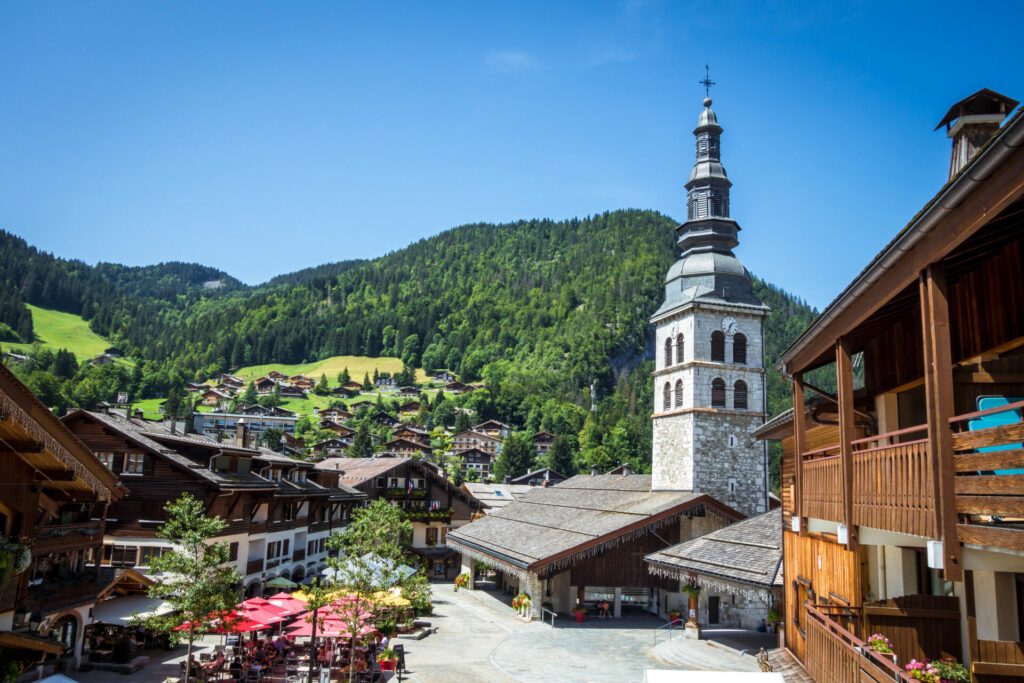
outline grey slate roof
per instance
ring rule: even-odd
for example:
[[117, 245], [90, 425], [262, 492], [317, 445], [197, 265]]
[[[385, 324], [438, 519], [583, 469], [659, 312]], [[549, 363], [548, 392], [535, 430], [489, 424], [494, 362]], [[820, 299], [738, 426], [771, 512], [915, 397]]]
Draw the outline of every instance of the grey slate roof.
[[583, 551], [592, 546], [599, 546], [635, 527], [654, 522], [658, 517], [704, 503], [719, 505], [705, 494], [683, 491], [651, 491], [651, 475], [578, 475], [552, 487], [535, 487], [512, 504], [448, 533], [449, 543], [486, 554], [521, 567], [542, 566], [564, 555]]
[[472, 482], [467, 482], [462, 485], [470, 494], [486, 506], [490, 512], [506, 507], [536, 488], [526, 484], [515, 484]]
[[215, 471], [208, 468], [207, 463], [194, 460], [180, 453], [167, 443], [177, 443], [205, 448], [215, 452], [221, 450], [230, 450], [234, 452], [247, 452], [251, 455], [257, 453], [248, 449], [228, 448], [210, 439], [194, 435], [173, 434], [160, 424], [125, 417], [117, 413], [107, 413], [92, 411], [78, 410], [62, 419], [66, 421], [78, 415], [85, 415], [181, 468], [190, 471], [196, 476], [222, 488], [230, 489], [247, 488], [273, 490], [276, 484], [252, 472], [247, 473]]
[[781, 509], [777, 508], [761, 515], [733, 524], [701, 537], [684, 542], [646, 556], [645, 561], [654, 566], [682, 576], [689, 574], [706, 575], [765, 588], [782, 585], [782, 528]]

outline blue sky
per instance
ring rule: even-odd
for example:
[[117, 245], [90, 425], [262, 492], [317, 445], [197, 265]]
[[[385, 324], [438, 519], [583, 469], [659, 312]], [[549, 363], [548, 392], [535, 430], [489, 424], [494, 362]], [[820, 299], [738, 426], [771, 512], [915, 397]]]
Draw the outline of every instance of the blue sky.
[[996, 21], [965, 27], [960, 3], [626, 2], [455, 3], [4, 2], [0, 14], [0, 226], [59, 256], [137, 264], [182, 259], [217, 266], [252, 284], [298, 268], [347, 258], [376, 256], [462, 223], [539, 217], [564, 218], [629, 207], [654, 209], [682, 217], [685, 180], [692, 162], [692, 130], [701, 106], [703, 64], [711, 63], [716, 112], [725, 128], [723, 158], [733, 183], [733, 214], [744, 229], [738, 254], [752, 271], [823, 307], [946, 180], [949, 142], [933, 128], [951, 103], [984, 86], [1024, 99], [1018, 29], [1024, 13], [1019, 3], [988, 2], [977, 12]]

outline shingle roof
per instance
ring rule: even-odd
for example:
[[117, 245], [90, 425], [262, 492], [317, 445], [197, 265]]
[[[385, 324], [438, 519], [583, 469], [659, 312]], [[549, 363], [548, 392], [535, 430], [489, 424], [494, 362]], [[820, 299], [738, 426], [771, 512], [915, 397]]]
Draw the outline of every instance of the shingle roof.
[[684, 491], [651, 491], [651, 475], [579, 475], [552, 487], [535, 487], [513, 504], [449, 533], [449, 543], [519, 566], [538, 570], [551, 563], [603, 545], [626, 533], [669, 519], [687, 509], [703, 505], [712, 506], [726, 516], [737, 519], [742, 516], [704, 494]]
[[331, 457], [316, 464], [317, 469], [336, 470], [342, 472], [338, 481], [351, 486], [357, 486], [384, 474], [412, 460], [410, 458], [400, 457], [383, 457], [361, 458]]
[[492, 511], [502, 509], [536, 488], [527, 484], [509, 484], [499, 483], [465, 482], [462, 487]]
[[690, 574], [705, 575], [765, 588], [782, 585], [782, 528], [781, 509], [777, 508], [761, 515], [733, 524], [701, 537], [684, 542], [646, 556], [644, 561], [678, 577]]
[[254, 454], [250, 449], [230, 448], [210, 439], [194, 435], [173, 434], [160, 424], [125, 417], [117, 413], [107, 413], [79, 410], [63, 418], [65, 422], [79, 415], [85, 415], [124, 436], [149, 451], [162, 457], [181, 468], [191, 472], [196, 476], [222, 488], [240, 488], [273, 489], [276, 484], [252, 472], [247, 473], [216, 471], [208, 468], [207, 463], [195, 461], [180, 453], [164, 442], [196, 446], [216, 451], [224, 450]]

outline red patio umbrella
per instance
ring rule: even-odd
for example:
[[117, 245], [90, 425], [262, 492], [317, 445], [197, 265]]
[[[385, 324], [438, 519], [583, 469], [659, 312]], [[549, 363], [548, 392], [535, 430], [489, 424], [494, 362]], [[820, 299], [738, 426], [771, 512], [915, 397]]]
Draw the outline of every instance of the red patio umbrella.
[[279, 593], [266, 599], [269, 603], [280, 609], [285, 610], [284, 614], [293, 615], [301, 613], [307, 610], [306, 603], [286, 593]]

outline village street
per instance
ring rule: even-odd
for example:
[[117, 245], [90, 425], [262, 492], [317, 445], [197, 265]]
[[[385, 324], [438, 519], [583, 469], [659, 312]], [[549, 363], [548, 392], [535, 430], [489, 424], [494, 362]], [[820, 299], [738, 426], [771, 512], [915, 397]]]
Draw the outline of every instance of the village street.
[[[515, 617], [511, 608], [494, 594], [484, 591], [453, 591], [451, 584], [434, 584], [435, 610], [430, 620], [439, 630], [421, 641], [399, 640], [406, 648], [407, 679], [421, 683], [529, 681], [642, 681], [644, 668], [676, 668], [652, 660], [646, 653], [654, 644], [654, 630], [660, 623], [653, 618], [637, 617], [605, 621], [592, 621], [580, 626], [561, 617], [555, 627], [539, 622], [526, 623]], [[702, 642], [677, 640], [675, 645], [689, 652], [691, 661], [701, 662], [703, 668], [726, 670], [757, 670], [753, 658]]]

